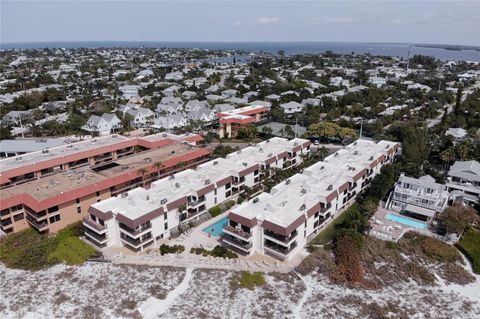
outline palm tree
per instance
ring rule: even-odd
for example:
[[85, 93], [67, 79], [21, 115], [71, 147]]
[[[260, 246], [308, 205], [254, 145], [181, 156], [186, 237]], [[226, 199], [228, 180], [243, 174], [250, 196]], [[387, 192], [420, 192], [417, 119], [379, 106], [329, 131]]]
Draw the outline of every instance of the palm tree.
[[182, 161], [182, 162], [177, 163], [176, 166], [178, 170], [179, 170], [185, 167], [186, 165], [186, 163]]
[[329, 152], [328, 151], [323, 145], [322, 147], [318, 148], [317, 153], [320, 159], [322, 160], [326, 157], [327, 157]]
[[155, 162], [153, 165], [156, 169], [157, 171], [157, 179], [160, 179], [160, 171], [162, 167], [163, 169], [163, 163], [160, 161]]
[[144, 167], [142, 167], [137, 170], [138, 176], [139, 174], [142, 178], [142, 182], [144, 188], [145, 186], [145, 176], [147, 172], [147, 169]]
[[444, 165], [443, 170], [445, 171], [451, 161], [455, 159], [455, 155], [453, 150], [450, 148], [448, 149], [447, 149], [440, 154], [441, 156], [441, 158], [444, 163]]
[[469, 145], [468, 145], [465, 143], [464, 143], [457, 146], [457, 153], [459, 156], [461, 160], [466, 160], [464, 159], [468, 156], [469, 150]]

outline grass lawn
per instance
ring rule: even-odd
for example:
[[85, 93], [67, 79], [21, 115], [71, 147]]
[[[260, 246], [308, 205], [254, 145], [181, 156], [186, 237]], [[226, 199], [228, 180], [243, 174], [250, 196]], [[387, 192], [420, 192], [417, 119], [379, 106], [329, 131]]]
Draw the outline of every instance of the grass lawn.
[[240, 277], [240, 282], [242, 287], [245, 288], [252, 290], [256, 287], [258, 286], [262, 286], [266, 283], [262, 273], [258, 272], [251, 273], [249, 272], [242, 272], [241, 279]]
[[358, 205], [357, 203], [353, 203], [350, 207], [345, 210], [338, 216], [324, 229], [310, 242], [310, 245], [324, 245], [330, 242], [333, 238], [335, 230], [335, 227], [343, 222], [348, 214], [346, 212], [351, 209], [355, 209]]
[[466, 231], [461, 240], [457, 244], [460, 250], [465, 253], [468, 258], [472, 263], [472, 268], [475, 273], [480, 274], [480, 231], [471, 228]]
[[7, 267], [29, 270], [37, 270], [48, 267], [63, 262], [72, 265], [82, 264], [90, 257], [96, 254], [96, 250], [91, 246], [84, 242], [78, 237], [82, 231], [81, 223], [76, 223], [60, 231], [56, 235], [40, 234], [35, 230], [30, 228], [24, 231], [6, 236], [0, 240], [0, 261], [4, 263]]

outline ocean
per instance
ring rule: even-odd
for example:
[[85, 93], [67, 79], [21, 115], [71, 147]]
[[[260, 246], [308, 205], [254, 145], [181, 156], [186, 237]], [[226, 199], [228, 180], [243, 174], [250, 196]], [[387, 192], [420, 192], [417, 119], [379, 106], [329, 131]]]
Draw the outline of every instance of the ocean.
[[[287, 55], [305, 53], [321, 53], [327, 51], [331, 51], [335, 53], [369, 53], [373, 55], [392, 56], [407, 57], [410, 44], [400, 43], [366, 43], [320, 42], [157, 42], [141, 41], [137, 42], [125, 41], [104, 41], [100, 42], [47, 42], [25, 43], [4, 43], [0, 44], [1, 50], [39, 48], [103, 48], [120, 47], [133, 48], [137, 47], [156, 48], [195, 48], [225, 50], [239, 50], [259, 52], [265, 52], [275, 54], [282, 49]], [[438, 48], [418, 46], [413, 45], [411, 55], [419, 54], [431, 56], [444, 61], [448, 60], [463, 61], [480, 61], [480, 48], [476, 47], [477, 50], [449, 50], [442, 48]]]

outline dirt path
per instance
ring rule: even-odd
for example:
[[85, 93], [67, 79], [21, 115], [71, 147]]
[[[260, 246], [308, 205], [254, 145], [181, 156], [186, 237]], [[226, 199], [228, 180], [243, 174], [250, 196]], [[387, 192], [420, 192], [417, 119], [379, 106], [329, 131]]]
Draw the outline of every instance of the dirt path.
[[138, 310], [142, 315], [144, 319], [149, 319], [158, 318], [168, 310], [171, 305], [175, 302], [175, 300], [187, 290], [192, 277], [193, 268], [187, 268], [185, 275], [182, 281], [175, 289], [168, 293], [167, 297], [162, 300], [154, 297], [150, 297], [141, 304]]
[[294, 317], [294, 318], [298, 319], [302, 319], [301, 312], [303, 306], [312, 293], [312, 287], [305, 277], [301, 276], [298, 272], [294, 271], [293, 271], [302, 281], [304, 284], [306, 288], [304, 293], [302, 297], [296, 306], [293, 311]]

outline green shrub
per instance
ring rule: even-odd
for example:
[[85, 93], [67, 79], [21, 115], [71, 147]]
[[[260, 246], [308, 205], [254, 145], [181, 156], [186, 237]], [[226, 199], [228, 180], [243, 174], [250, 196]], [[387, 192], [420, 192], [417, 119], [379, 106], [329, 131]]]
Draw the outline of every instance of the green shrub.
[[460, 250], [465, 254], [472, 264], [472, 268], [475, 273], [480, 274], [480, 231], [469, 228], [465, 233], [462, 238], [457, 245]]
[[256, 286], [260, 287], [266, 284], [266, 282], [264, 277], [262, 273], [258, 272], [251, 273], [249, 272], [242, 272], [241, 278], [240, 279], [240, 283], [243, 288], [248, 288], [246, 289], [254, 290]]
[[83, 233], [81, 223], [75, 223], [60, 231], [55, 235], [41, 234], [33, 229], [28, 229], [18, 233], [8, 235], [0, 241], [0, 260], [8, 267], [29, 270], [39, 270], [53, 265], [59, 263], [64, 262], [70, 265], [77, 265], [81, 264], [91, 257], [97, 254], [96, 250], [91, 246], [81, 240], [78, 236]]
[[211, 207], [208, 211], [212, 217], [212, 218], [217, 216], [221, 214], [222, 212], [222, 211], [218, 205], [216, 206]]
[[230, 200], [224, 203], [225, 209], [226, 212], [228, 210], [235, 205], [235, 201], [234, 200]]
[[182, 245], [176, 245], [170, 246], [166, 244], [162, 244], [159, 249], [161, 254], [161, 255], [177, 253], [180, 254], [185, 251], [185, 247]]
[[74, 236], [70, 236], [65, 238], [59, 242], [56, 249], [48, 255], [48, 259], [53, 263], [59, 263], [63, 261], [70, 265], [79, 265], [83, 263], [97, 251], [93, 247], [83, 242], [79, 237]]

